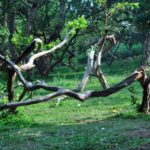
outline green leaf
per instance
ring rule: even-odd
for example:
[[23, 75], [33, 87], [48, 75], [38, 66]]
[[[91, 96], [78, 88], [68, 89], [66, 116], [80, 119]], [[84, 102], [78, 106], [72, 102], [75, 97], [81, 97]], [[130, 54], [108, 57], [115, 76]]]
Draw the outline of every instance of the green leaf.
[[76, 29], [74, 30], [81, 29], [86, 29], [87, 25], [87, 21], [84, 16], [82, 16], [77, 19], [72, 20], [74, 21], [69, 21], [67, 25], [66, 26], [68, 30]]

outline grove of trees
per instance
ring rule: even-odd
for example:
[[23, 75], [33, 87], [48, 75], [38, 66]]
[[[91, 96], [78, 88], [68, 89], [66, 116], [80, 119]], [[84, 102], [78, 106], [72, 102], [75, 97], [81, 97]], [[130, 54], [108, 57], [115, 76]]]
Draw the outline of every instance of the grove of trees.
[[[124, 0], [112, 0], [108, 1], [104, 0], [38, 0], [12, 0], [0, 0], [0, 72], [1, 77], [6, 76], [7, 84], [3, 91], [7, 93], [8, 101], [0, 100], [0, 110], [4, 110], [7, 109], [14, 113], [17, 107], [44, 102], [56, 97], [65, 95], [83, 101], [92, 97], [105, 97], [117, 92], [137, 80], [140, 82], [143, 90], [143, 97], [142, 102], [139, 108], [139, 112], [145, 112], [150, 113], [150, 80], [146, 72], [148, 69], [150, 62], [150, 0], [145, 0], [141, 1], [137, 0], [128, 1]], [[108, 61], [108, 57], [111, 64], [114, 59], [118, 59], [118, 48], [121, 43], [124, 43], [127, 49], [131, 51], [134, 44], [140, 43], [142, 46], [143, 57], [141, 65], [137, 70], [125, 79], [115, 85], [110, 87], [101, 68], [101, 64], [104, 59]], [[36, 74], [39, 73], [42, 79], [46, 77], [59, 66], [67, 66], [77, 71], [77, 67], [79, 63], [83, 63], [84, 66], [87, 59], [86, 52], [88, 50], [88, 60], [85, 72], [81, 81], [77, 87], [71, 90], [56, 86], [51, 86], [43, 81], [33, 82], [37, 76]], [[103, 89], [102, 91], [94, 91], [82, 92], [90, 76], [97, 77]], [[50, 94], [40, 97], [30, 98], [24, 102], [24, 97], [27, 92], [31, 92], [40, 89], [50, 91]], [[22, 85], [23, 90], [18, 100], [14, 96], [14, 91]]]

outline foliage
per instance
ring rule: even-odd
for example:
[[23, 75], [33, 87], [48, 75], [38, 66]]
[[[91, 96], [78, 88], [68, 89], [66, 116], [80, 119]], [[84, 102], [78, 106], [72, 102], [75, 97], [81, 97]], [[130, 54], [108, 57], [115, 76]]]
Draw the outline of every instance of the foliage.
[[15, 33], [12, 38], [11, 40], [12, 44], [14, 44], [17, 49], [18, 49], [23, 46], [28, 45], [32, 42], [33, 38], [33, 35], [30, 35], [26, 36], [22, 34], [24, 33], [19, 32], [17, 33]]
[[72, 33], [70, 34], [75, 35], [77, 30], [82, 30], [87, 28], [87, 21], [84, 16], [82, 16], [77, 19], [72, 20], [74, 21], [69, 21], [66, 26], [66, 27], [68, 30], [72, 30]]
[[0, 26], [0, 46], [1, 44], [0, 48], [6, 47], [4, 48], [8, 47], [6, 45], [8, 44], [8, 40], [9, 32], [7, 28], [3, 26]]
[[[83, 30], [87, 28], [87, 21], [84, 16], [80, 16], [82, 17], [77, 17], [79, 18], [72, 20], [74, 21], [68, 21], [68, 22], [65, 26], [64, 31], [67, 30], [67, 32], [72, 32], [70, 33], [72, 37], [73, 36], [75, 35], [77, 30]], [[60, 43], [60, 40], [58, 39], [55, 41], [50, 42], [52, 43], [46, 44], [42, 47], [48, 49], [49, 49], [55, 46]]]
[[140, 105], [138, 101], [139, 101], [137, 96], [136, 93], [137, 93], [134, 87], [132, 87], [128, 88], [128, 89], [131, 94], [131, 104], [137, 108], [137, 111]]
[[87, 25], [87, 22], [84, 16], [82, 16], [77, 19], [72, 20], [74, 21], [69, 21], [67, 25], [67, 27], [69, 30], [74, 29], [86, 29]]
[[132, 3], [128, 2], [124, 2], [122, 3], [118, 3], [114, 5], [115, 6], [111, 8], [110, 13], [112, 15], [118, 14], [119, 13], [126, 12], [130, 10], [130, 11], [136, 9], [134, 8], [139, 8], [139, 3]]
[[[54, 103], [47, 103], [26, 108], [21, 108], [23, 113], [15, 116], [10, 115], [6, 120], [5, 114], [1, 114], [0, 121], [0, 148], [9, 149], [21, 149], [23, 148], [30, 149], [31, 145], [36, 149], [78, 149], [99, 149], [100, 146], [103, 149], [131, 149], [140, 148], [142, 144], [150, 143], [150, 139], [139, 133], [141, 137], [136, 136], [134, 131], [145, 130], [144, 134], [148, 132], [150, 128], [148, 116], [140, 115], [134, 111], [131, 105], [131, 99], [127, 89], [118, 94], [108, 98], [100, 99], [96, 98], [86, 103], [82, 104], [80, 102], [69, 100], [63, 102], [58, 106]], [[12, 55], [21, 53], [22, 48], [26, 47], [32, 41], [34, 37], [40, 37], [44, 42], [43, 49], [49, 49], [58, 44], [66, 33], [71, 30], [72, 37], [79, 30], [86, 29], [86, 31], [81, 31], [78, 36], [78, 40], [74, 39], [68, 48], [68, 52], [65, 56], [69, 56], [70, 52], [75, 51], [76, 61], [81, 56], [86, 57], [85, 49], [89, 48], [90, 42], [94, 39], [98, 39], [104, 33], [105, 29], [109, 29], [109, 33], [117, 35], [120, 43], [119, 51], [124, 58], [128, 52], [131, 57], [130, 51], [126, 51], [126, 47], [131, 43], [123, 41], [130, 40], [130, 34], [135, 34], [136, 39], [144, 30], [149, 32], [149, 11], [150, 9], [149, 0], [145, 0], [134, 3], [120, 0], [115, 1], [99, 0], [70, 0], [66, 1], [62, 0], [58, 1], [54, 0], [49, 1], [41, 0], [42, 1], [29, 0], [16, 1], [0, 0], [0, 39], [3, 40], [0, 48], [8, 51], [13, 50], [11, 54]], [[135, 60], [131, 59], [120, 60], [112, 64], [112, 68], [109, 68], [105, 63], [102, 67], [107, 75], [111, 85], [114, 84], [136, 68], [140, 63], [139, 59]], [[81, 70], [77, 72], [64, 68], [57, 68], [55, 73], [51, 73], [47, 81], [52, 85], [58, 85], [72, 89], [74, 88], [74, 83], [78, 83], [83, 73], [83, 68], [78, 61], [78, 66]], [[53, 54], [49, 61], [46, 59], [40, 60], [42, 65], [38, 67], [43, 69], [46, 65], [43, 62], [47, 63], [51, 70], [50, 61], [54, 64], [59, 60], [63, 52]], [[130, 90], [133, 104], [137, 104], [141, 95], [139, 85], [136, 84], [137, 95], [134, 94], [135, 91], [131, 88]], [[92, 78], [86, 90], [94, 89], [98, 90], [97, 80]], [[136, 52], [141, 51], [141, 44], [137, 45], [142, 40], [137, 40], [132, 43]], [[47, 92], [42, 91], [33, 93], [34, 97], [43, 95]], [[0, 105], [6, 102], [4, 97], [0, 101]], [[21, 91], [15, 93], [18, 99]], [[137, 33], [135, 26], [139, 30]], [[134, 26], [131, 30], [130, 26]], [[130, 131], [134, 134], [132, 135]]]
[[[72, 30], [72, 35], [76, 34], [79, 29], [80, 31], [77, 35], [71, 43], [67, 48], [66, 51], [71, 51], [74, 49], [76, 53], [80, 53], [80, 58], [82, 55], [82, 60], [86, 63], [86, 56], [85, 49], [90, 48], [89, 43], [100, 37], [105, 33], [105, 29], [109, 29], [109, 33], [112, 34], [119, 35], [119, 42], [123, 42], [124, 44], [128, 44], [121, 40], [120, 36], [125, 36], [123, 31], [126, 25], [129, 25], [129, 28], [134, 25], [132, 20], [137, 18], [132, 13], [133, 11], [136, 12], [138, 7], [138, 2], [117, 0], [118, 1], [110, 0], [111, 1], [103, 0], [75, 0], [63, 1], [65, 0], [56, 1], [52, 0], [51, 2], [47, 1], [35, 1], [31, 0], [30, 2], [26, 0], [20, 1], [15, 1], [11, 2], [2, 0], [0, 3], [0, 14], [1, 12], [0, 21], [0, 28], [1, 34], [5, 34], [4, 41], [1, 45], [0, 48], [5, 51], [9, 51], [9, 53], [15, 57], [20, 54], [22, 50], [26, 48], [32, 40], [32, 39], [37, 37], [42, 39], [43, 43], [43, 49], [48, 49], [55, 45], [62, 40], [68, 31]], [[50, 60], [45, 60], [45, 68], [49, 68], [50, 62], [55, 62], [55, 60], [61, 64], [62, 62], [56, 60], [60, 59], [62, 50], [58, 55], [53, 55]], [[133, 34], [135, 32], [139, 35], [135, 37], [139, 37], [140, 33], [136, 31], [136, 29], [132, 27], [132, 33], [128, 30], [125, 31], [126, 36], [129, 33]], [[146, 2], [140, 1], [139, 4], [141, 10], [141, 3], [145, 9], [142, 14], [147, 13], [146, 9]], [[66, 53], [64, 56], [66, 60], [70, 55]], [[78, 57], [73, 62], [74, 64], [77, 63]], [[133, 44], [137, 44], [137, 40], [135, 39]], [[13, 52], [10, 52], [10, 49], [13, 49]], [[82, 29], [87, 29], [83, 31], [81, 31]], [[129, 39], [133, 35], [129, 36]], [[8, 31], [9, 35], [8, 33], [4, 31]], [[108, 15], [106, 18], [106, 14]]]
[[60, 40], [58, 38], [57, 40], [52, 42], [48, 44], [42, 45], [42, 49], [47, 49], [45, 50], [50, 49], [60, 43]]
[[[55, 101], [50, 103], [45, 103], [38, 105], [31, 106], [24, 108], [18, 108], [22, 113], [15, 116], [10, 115], [7, 119], [5, 118], [0, 118], [0, 147], [7, 150], [12, 149], [21, 150], [30, 149], [32, 143], [32, 148], [39, 149], [70, 149], [72, 150], [81, 149], [140, 149], [144, 145], [148, 145], [150, 138], [148, 137], [150, 128], [150, 116], [144, 114], [140, 114], [136, 113], [131, 105], [131, 99], [127, 89], [120, 92], [122, 93], [112, 95], [111, 97], [103, 98], [104, 99], [95, 98], [91, 101], [87, 101], [86, 103], [82, 103], [75, 101], [70, 98], [66, 100], [61, 102], [61, 105], [56, 106]], [[102, 66], [110, 82], [110, 84], [114, 84], [119, 81], [136, 68], [140, 62], [140, 58], [131, 61], [127, 60], [121, 60], [114, 62], [111, 69], [105, 64]], [[70, 88], [73, 88], [80, 79], [83, 73], [83, 68], [82, 65], [79, 72], [72, 71], [71, 69], [61, 67], [57, 68], [56, 72], [51, 74], [47, 80], [50, 84], [54, 85], [58, 85]], [[100, 89], [99, 84], [97, 87], [97, 81], [93, 77], [89, 82], [93, 84], [88, 84], [88, 89]], [[137, 93], [136, 97], [141, 98], [140, 85], [135, 83], [135, 89]], [[38, 96], [45, 94], [42, 90], [41, 92], [34, 93]]]
[[134, 11], [134, 15], [136, 15], [135, 19], [134, 17], [135, 23], [135, 24], [138, 28], [139, 30], [146, 33], [148, 31], [150, 31], [150, 14], [149, 16], [150, 12], [150, 1], [148, 0], [141, 0], [143, 1], [139, 1], [139, 9]]
[[1, 37], [5, 37], [9, 35], [9, 33], [8, 29], [2, 26], [0, 26], [0, 32], [1, 30], [0, 35]]
[[105, 5], [107, 1], [108, 0], [96, 0], [97, 3], [99, 3], [103, 6], [105, 6]]

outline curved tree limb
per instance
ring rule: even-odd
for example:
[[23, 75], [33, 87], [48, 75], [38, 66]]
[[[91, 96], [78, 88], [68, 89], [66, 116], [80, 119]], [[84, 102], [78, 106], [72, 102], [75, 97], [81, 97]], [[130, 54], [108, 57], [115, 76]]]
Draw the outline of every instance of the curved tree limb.
[[23, 64], [25, 65], [20, 66], [21, 71], [25, 71], [30, 69], [34, 67], [35, 66], [34, 63], [35, 59], [37, 59], [41, 57], [50, 53], [56, 52], [55, 51], [63, 46], [69, 41], [70, 37], [70, 35], [72, 31], [70, 32], [69, 33], [62, 42], [58, 44], [58, 45], [53, 47], [52, 49], [45, 51], [43, 51], [33, 55], [34, 56], [31, 56], [28, 62], [29, 63]]
[[[7, 71], [8, 77], [7, 88], [8, 94], [8, 98], [9, 102], [13, 102], [14, 96], [14, 86], [15, 76], [16, 78], [15, 74], [14, 70], [13, 70], [10, 68], [8, 68]], [[18, 64], [23, 60], [36, 48], [36, 44], [38, 45], [37, 50], [40, 49], [42, 42], [40, 39], [35, 39], [23, 52], [24, 53], [20, 53], [22, 54], [16, 59], [15, 64]]]
[[53, 98], [64, 95], [71, 97], [83, 102], [89, 98], [96, 97], [105, 97], [117, 92], [122, 89], [128, 86], [137, 80], [141, 80], [143, 77], [143, 68], [139, 69], [119, 83], [107, 89], [100, 91], [90, 91], [82, 93], [78, 93], [70, 90], [61, 88], [62, 87], [48, 86], [47, 84], [43, 83], [34, 84], [25, 80], [20, 71], [18, 66], [16, 65], [12, 62], [8, 60], [4, 57], [0, 55], [0, 59], [11, 66], [13, 68], [17, 75], [19, 79], [25, 87], [26, 89], [30, 91], [35, 90], [42, 88], [42, 89], [50, 91], [54, 91], [54, 93], [49, 94], [45, 96], [33, 99], [30, 99], [26, 101], [14, 102], [6, 104], [0, 107], [0, 110], [2, 110], [10, 108], [15, 108], [21, 106], [22, 106], [39, 103], [51, 100]]
[[[109, 88], [109, 86], [105, 77], [101, 69], [101, 64], [102, 54], [110, 50], [116, 43], [116, 41], [114, 35], [107, 35], [107, 31], [105, 35], [100, 39], [98, 43], [94, 44], [95, 45], [91, 47], [91, 49], [88, 53], [88, 60], [86, 70], [84, 73], [83, 77], [79, 84], [75, 90], [75, 91], [80, 92], [83, 90], [90, 76], [91, 75], [95, 75], [93, 76], [97, 77], [101, 84], [104, 90], [105, 89]], [[108, 41], [109, 43], [109, 45], [105, 47], [105, 42]], [[98, 51], [95, 50], [98, 48]]]
[[[35, 104], [52, 100], [52, 98], [53, 98], [64, 95], [74, 98], [82, 102], [83, 102], [89, 98], [96, 97], [106, 97], [112, 94], [117, 92], [122, 89], [128, 86], [134, 82], [134, 81], [138, 80], [142, 77], [142, 73], [141, 71], [137, 71], [135, 72], [127, 78], [121, 82], [112, 87], [102, 91], [90, 91], [82, 93], [78, 93], [65, 89], [58, 88], [57, 92], [52, 93], [45, 96], [33, 99], [30, 99], [26, 101], [19, 102], [6, 104], [0, 107], [0, 110], [2, 110], [14, 107], [24, 106], [28, 105]], [[53, 89], [51, 86], [51, 90]]]

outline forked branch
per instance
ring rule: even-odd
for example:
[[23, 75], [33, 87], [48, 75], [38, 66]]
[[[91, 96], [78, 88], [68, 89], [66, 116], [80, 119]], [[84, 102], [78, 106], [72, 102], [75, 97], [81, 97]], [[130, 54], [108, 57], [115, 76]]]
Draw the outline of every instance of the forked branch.
[[8, 60], [4, 57], [0, 55], [0, 60], [1, 60], [8, 64], [13, 68], [17, 75], [20, 81], [24, 86], [27, 90], [31, 91], [36, 90], [41, 88], [42, 89], [50, 91], [52, 91], [55, 93], [48, 94], [48, 95], [33, 99], [30, 99], [26, 101], [14, 102], [6, 104], [0, 107], [0, 111], [1, 110], [12, 108], [14, 107], [15, 108], [20, 106], [24, 106], [28, 105], [35, 104], [43, 102], [52, 100], [52, 98], [53, 98], [64, 95], [71, 97], [83, 102], [84, 101], [90, 98], [95, 97], [105, 97], [117, 92], [122, 89], [128, 86], [137, 80], [141, 80], [142, 79], [144, 74], [143, 71], [144, 71], [143, 68], [141, 68], [119, 83], [105, 90], [99, 91], [91, 91], [80, 93], [75, 92], [71, 90], [70, 90], [55, 86], [49, 86], [45, 83], [42, 83], [34, 84], [25, 80], [20, 70], [19, 71], [19, 67], [12, 62]]
[[37, 53], [30, 57], [29, 61], [25, 64], [21, 66], [20, 67], [21, 71], [25, 71], [30, 69], [34, 67], [35, 67], [34, 62], [35, 60], [41, 57], [54, 52], [58, 49], [62, 47], [69, 41], [71, 32], [69, 32], [69, 33], [62, 42], [58, 44], [58, 45], [53, 47], [52, 49], [44, 51]]

